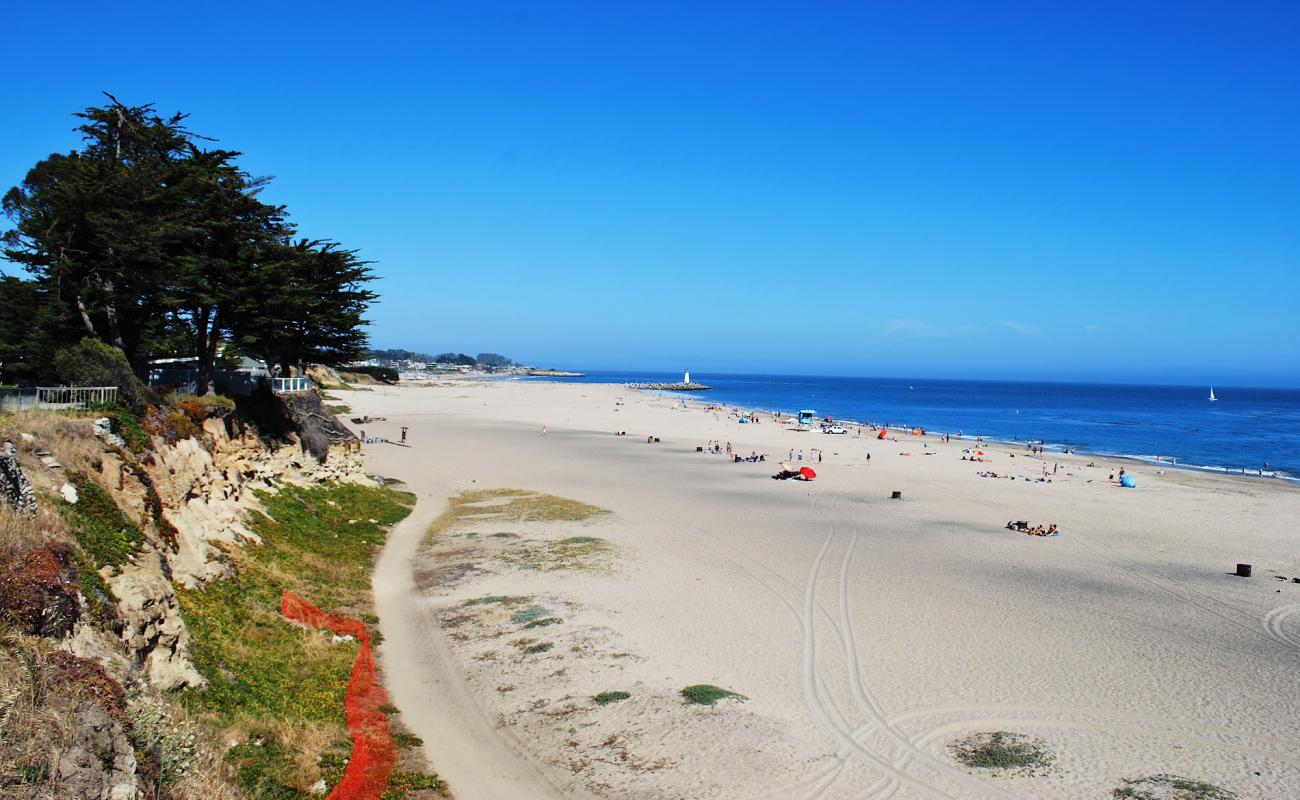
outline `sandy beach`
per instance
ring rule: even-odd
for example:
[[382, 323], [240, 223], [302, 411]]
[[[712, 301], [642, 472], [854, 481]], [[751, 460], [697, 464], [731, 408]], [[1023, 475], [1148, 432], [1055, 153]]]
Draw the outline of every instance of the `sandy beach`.
[[[385, 419], [350, 427], [389, 442], [363, 445], [373, 473], [403, 481], [419, 498], [415, 513], [392, 533], [373, 580], [384, 639], [379, 656], [394, 703], [458, 798], [1010, 798], [1058, 800], [1108, 797], [1126, 779], [1168, 773], [1203, 780], [1258, 800], [1300, 797], [1300, 607], [1299, 488], [1282, 482], [1179, 471], [1079, 456], [1032, 457], [1013, 445], [984, 446], [985, 462], [961, 460], [969, 441], [788, 432], [765, 414], [758, 424], [615, 386], [513, 381], [452, 381], [442, 385], [331, 392], [361, 415]], [[1045, 769], [990, 773], [957, 762], [950, 746], [967, 734], [1008, 730], [1037, 739], [1055, 758]], [[779, 461], [801, 448], [819, 477], [811, 482], [771, 480]], [[695, 450], [712, 439], [769, 456], [764, 464], [737, 463]], [[708, 705], [687, 704], [680, 690], [704, 683], [744, 695]], [[1063, 535], [1044, 539], [1004, 529], [1009, 519], [1058, 525]], [[1137, 477], [1137, 489], [1122, 489], [1108, 479], [1121, 465]], [[1253, 564], [1251, 579], [1231, 575], [1238, 562]], [[979, 477], [988, 470], [1032, 480]], [[597, 703], [605, 691], [629, 695]]]

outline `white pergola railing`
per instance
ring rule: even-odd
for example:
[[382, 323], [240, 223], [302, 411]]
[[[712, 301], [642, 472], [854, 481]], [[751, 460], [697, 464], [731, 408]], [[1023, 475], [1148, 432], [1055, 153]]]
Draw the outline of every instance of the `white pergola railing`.
[[288, 394], [305, 393], [311, 391], [312, 387], [312, 382], [310, 378], [304, 377], [277, 378], [270, 378], [272, 391], [277, 394]]
[[84, 407], [92, 404], [111, 403], [115, 402], [118, 395], [118, 387], [113, 386], [83, 387], [62, 386], [58, 387], [36, 387], [37, 405], [44, 407]]

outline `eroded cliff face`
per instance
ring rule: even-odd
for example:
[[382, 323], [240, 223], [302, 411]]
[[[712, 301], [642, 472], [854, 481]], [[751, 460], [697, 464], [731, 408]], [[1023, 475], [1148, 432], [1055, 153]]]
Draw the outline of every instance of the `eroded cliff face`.
[[153, 548], [109, 579], [123, 623], [122, 638], [131, 659], [141, 668], [149, 682], [161, 690], [200, 685], [202, 680], [189, 659], [189, 635], [181, 618], [174, 587], [195, 588], [230, 571], [223, 552], [230, 547], [260, 544], [259, 538], [244, 525], [249, 511], [260, 507], [255, 491], [273, 492], [283, 483], [310, 484], [329, 481], [369, 483], [358, 447], [331, 446], [324, 461], [318, 461], [294, 440], [272, 445], [218, 416], [205, 420], [199, 435], [168, 445], [159, 442], [152, 455], [131, 466], [120, 457], [104, 460], [100, 475], [108, 482], [119, 481], [118, 500], [147, 522], [144, 530]]
[[116, 600], [112, 624], [83, 613], [68, 634], [59, 637], [65, 650], [120, 669], [125, 662], [161, 691], [203, 684], [189, 657], [189, 640], [176, 595], [176, 587], [194, 588], [229, 573], [226, 552], [233, 547], [256, 546], [260, 539], [245, 525], [249, 512], [261, 508], [256, 491], [274, 492], [283, 484], [312, 484], [329, 481], [370, 483], [356, 440], [339, 439], [323, 448], [324, 459], [318, 459], [301, 444], [297, 433], [281, 431], [274, 440], [260, 436], [224, 409], [214, 409], [193, 435], [181, 438], [155, 434], [152, 451], [139, 457], [128, 452], [102, 421], [61, 418], [48, 433], [24, 436], [17, 444], [18, 455], [38, 492], [51, 504], [68, 499], [71, 475], [84, 472], [108, 493], [126, 518], [138, 524], [144, 542], [124, 563], [98, 572]]
[[[178, 587], [196, 588], [229, 572], [227, 553], [233, 548], [259, 545], [261, 541], [245, 524], [251, 511], [260, 510], [259, 491], [275, 493], [281, 485], [332, 481], [370, 483], [357, 442], [308, 399], [305, 413], [319, 417], [298, 427], [299, 410], [288, 403], [271, 410], [287, 420], [270, 435], [259, 435], [226, 407], [213, 407], [185, 422], [174, 408], [166, 411], [179, 425], [154, 431], [148, 453], [132, 452], [106, 421], [52, 414], [25, 416], [0, 432], [12, 444], [5, 459], [0, 500], [12, 515], [0, 543], [0, 614], [8, 632], [0, 647], [0, 665], [15, 667], [0, 674], [0, 718], [18, 711], [11, 698], [29, 698], [27, 743], [41, 751], [29, 759], [46, 770], [32, 798], [61, 797], [130, 800], [154, 798], [157, 765], [137, 763], [136, 733], [125, 715], [122, 686], [133, 685], [155, 693], [204, 684], [195, 667], [177, 593]], [[95, 512], [112, 518], [105, 529], [131, 543], [107, 561], [92, 541], [74, 518]]]
[[186, 439], [157, 449], [151, 462], [144, 465], [161, 505], [163, 519], [176, 529], [176, 543], [167, 557], [174, 581], [191, 588], [228, 572], [219, 548], [259, 541], [244, 524], [248, 510], [260, 508], [254, 490], [274, 492], [278, 483], [309, 484], [330, 481], [369, 483], [358, 447], [343, 445], [331, 447], [323, 462], [306, 452], [296, 440], [273, 447], [248, 432], [231, 431], [223, 418], [206, 419], [200, 437]]

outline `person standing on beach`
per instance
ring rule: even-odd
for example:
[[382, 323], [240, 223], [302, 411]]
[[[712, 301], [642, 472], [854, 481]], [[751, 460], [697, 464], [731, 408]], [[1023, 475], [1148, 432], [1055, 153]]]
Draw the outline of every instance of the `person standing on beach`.
[[401, 426], [400, 431], [400, 442], [404, 444], [407, 440], [408, 426]]
[[543, 426], [542, 431], [542, 436], [547, 436], [548, 432], [548, 428], [547, 426]]

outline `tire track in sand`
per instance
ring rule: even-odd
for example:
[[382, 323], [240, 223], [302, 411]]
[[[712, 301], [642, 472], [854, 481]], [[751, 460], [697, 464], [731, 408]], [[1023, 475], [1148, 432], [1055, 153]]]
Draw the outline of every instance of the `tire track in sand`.
[[[868, 719], [867, 725], [851, 734], [855, 741], [865, 737], [872, 729], [884, 735], [900, 749], [893, 762], [896, 769], [905, 770], [909, 759], [917, 759], [941, 775], [978, 792], [980, 797], [993, 797], [1002, 800], [1020, 800], [1019, 796], [961, 770], [935, 757], [918, 747], [889, 721], [881, 703], [868, 688], [863, 677], [863, 671], [857, 651], [851, 612], [849, 589], [850, 568], [860, 535], [850, 531], [848, 544], [840, 564], [838, 583], [841, 641], [848, 670], [850, 691], [859, 707]], [[814, 498], [814, 511], [826, 521], [832, 537], [838, 532], [838, 524], [828, 511], [817, 506]], [[838, 504], [839, 494], [832, 494], [831, 511]]]
[[1272, 609], [1263, 617], [1263, 626], [1266, 633], [1273, 638], [1296, 649], [1300, 650], [1300, 633], [1293, 630], [1287, 630], [1287, 622], [1300, 615], [1300, 604], [1291, 604]]

